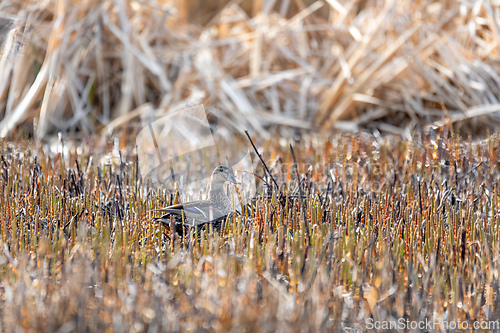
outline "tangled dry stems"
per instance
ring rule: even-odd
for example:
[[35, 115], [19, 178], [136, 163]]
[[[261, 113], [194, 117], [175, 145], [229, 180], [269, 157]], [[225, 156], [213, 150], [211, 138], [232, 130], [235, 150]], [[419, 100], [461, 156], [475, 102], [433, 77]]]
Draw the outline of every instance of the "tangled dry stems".
[[[0, 14], [16, 21], [16, 30], [8, 36], [0, 65], [0, 134], [5, 137], [23, 123], [27, 132], [35, 131], [38, 137], [59, 131], [83, 134], [112, 131], [124, 127], [128, 127], [186, 106], [202, 103], [226, 125], [241, 132], [247, 128], [267, 136], [279, 127], [283, 135], [291, 134], [290, 129], [355, 130], [362, 128], [409, 137], [411, 130], [423, 124], [439, 126], [446, 122], [480, 132], [485, 127], [498, 129], [499, 96], [498, 45], [499, 36], [496, 14], [500, 8], [498, 2], [470, 1], [429, 1], [409, 2], [381, 1], [294, 1], [273, 2], [268, 6], [243, 1], [240, 7], [234, 4], [213, 8], [213, 2], [180, 1], [174, 6], [161, 1], [138, 2], [85, 0], [72, 5], [65, 2], [10, 0], [0, 4]], [[194, 13], [208, 13], [214, 10], [214, 16], [200, 20]]]

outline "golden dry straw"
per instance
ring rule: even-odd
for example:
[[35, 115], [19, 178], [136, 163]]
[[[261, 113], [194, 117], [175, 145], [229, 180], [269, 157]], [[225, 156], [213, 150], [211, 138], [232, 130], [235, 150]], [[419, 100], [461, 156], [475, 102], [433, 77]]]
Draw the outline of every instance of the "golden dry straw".
[[5, 0], [0, 6], [0, 19], [14, 21], [14, 29], [2, 38], [5, 42], [0, 64], [0, 135], [6, 136], [22, 124], [27, 132], [35, 131], [38, 138], [57, 131], [87, 134], [102, 130], [108, 132], [188, 106], [201, 103], [227, 126], [241, 132], [246, 129], [257, 131], [267, 137], [278, 125], [284, 134], [291, 133], [288, 128], [331, 131], [335, 128], [350, 130], [361, 128], [404, 135], [421, 123], [439, 126], [446, 122], [472, 129], [498, 128], [499, 118], [498, 14], [500, 3], [488, 1], [367, 1], [357, 0], [240, 2], [160, 1], [49, 1]]

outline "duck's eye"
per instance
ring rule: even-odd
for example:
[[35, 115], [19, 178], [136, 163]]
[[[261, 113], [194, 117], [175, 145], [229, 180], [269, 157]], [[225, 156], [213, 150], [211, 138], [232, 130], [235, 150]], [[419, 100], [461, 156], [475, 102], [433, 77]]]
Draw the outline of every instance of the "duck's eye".
[[222, 167], [220, 167], [219, 170], [219, 172], [223, 172], [224, 171]]

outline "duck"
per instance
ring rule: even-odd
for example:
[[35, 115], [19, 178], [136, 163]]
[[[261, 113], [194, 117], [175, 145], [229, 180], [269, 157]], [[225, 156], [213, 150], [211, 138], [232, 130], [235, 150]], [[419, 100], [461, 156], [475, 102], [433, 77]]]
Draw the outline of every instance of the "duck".
[[192, 201], [181, 204], [172, 205], [167, 207], [155, 210], [166, 214], [153, 220], [170, 226], [171, 217], [176, 225], [182, 225], [190, 227], [201, 226], [208, 223], [212, 223], [224, 221], [227, 217], [233, 213], [233, 207], [230, 199], [227, 195], [224, 186], [227, 182], [235, 184], [241, 184], [235, 177], [229, 167], [222, 165], [218, 165], [213, 171], [211, 175], [211, 180], [208, 189], [207, 200]]

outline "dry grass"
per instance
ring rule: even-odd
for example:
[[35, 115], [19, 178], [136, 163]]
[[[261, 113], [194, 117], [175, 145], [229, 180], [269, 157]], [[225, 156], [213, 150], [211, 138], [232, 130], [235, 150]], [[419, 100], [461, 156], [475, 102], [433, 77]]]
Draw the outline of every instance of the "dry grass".
[[[152, 223], [150, 210], [171, 203], [175, 197], [169, 190], [152, 188], [137, 175], [136, 157], [123, 152], [121, 162], [104, 163], [113, 147], [86, 141], [84, 147], [93, 147], [92, 155], [84, 149], [79, 155], [69, 142], [52, 150], [25, 141], [1, 143], [0, 187], [0, 331], [70, 331], [74, 330], [153, 331], [203, 330], [226, 331], [321, 331], [366, 329], [366, 319], [385, 320], [429, 320], [464, 321], [497, 320], [500, 316], [499, 287], [500, 252], [499, 203], [499, 139], [497, 135], [482, 142], [461, 141], [453, 133], [430, 133], [415, 136], [411, 141], [383, 139], [362, 135], [329, 139], [310, 138], [294, 145], [302, 184], [299, 190], [290, 149], [273, 143], [257, 141], [266, 161], [277, 161], [271, 171], [287, 199], [281, 203], [276, 192], [270, 197], [259, 196], [252, 214], [231, 220], [220, 233], [202, 229], [200, 241], [171, 241], [166, 228]], [[304, 191], [303, 205], [296, 195]]]
[[17, 29], [7, 39], [0, 66], [0, 134], [5, 137], [23, 123], [27, 132], [35, 131], [38, 138], [58, 131], [85, 134], [131, 126], [145, 119], [155, 118], [183, 106], [202, 103], [228, 126], [239, 130], [250, 129], [268, 136], [279, 126], [283, 134], [290, 134], [289, 128], [331, 131], [335, 128], [350, 130], [362, 128], [409, 137], [410, 130], [423, 124], [440, 125], [448, 121], [456, 127], [483, 132], [484, 126], [496, 130], [499, 124], [500, 77], [498, 67], [498, 43], [500, 36], [497, 22], [500, 5], [498, 1], [330, 1], [242, 1], [240, 7], [235, 3], [198, 1], [106, 1], [84, 0], [74, 4], [64, 1], [7, 0], [0, 3], [0, 16], [15, 19]]

